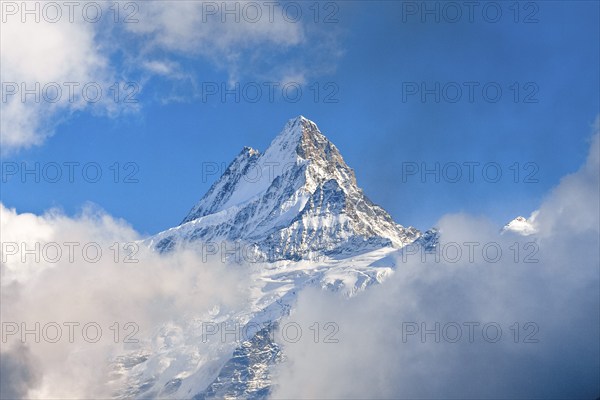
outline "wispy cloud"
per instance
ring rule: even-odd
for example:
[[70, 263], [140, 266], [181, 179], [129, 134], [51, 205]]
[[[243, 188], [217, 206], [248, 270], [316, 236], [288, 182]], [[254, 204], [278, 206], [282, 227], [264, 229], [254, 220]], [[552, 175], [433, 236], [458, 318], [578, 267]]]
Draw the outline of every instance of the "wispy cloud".
[[[302, 83], [309, 77], [331, 72], [341, 54], [334, 27], [308, 23], [307, 10], [303, 19], [290, 19], [280, 4], [274, 8], [263, 3], [245, 1], [227, 2], [152, 1], [108, 4], [102, 5], [101, 20], [91, 20], [78, 8], [71, 19], [70, 9], [57, 3], [63, 17], [54, 22], [41, 10], [38, 23], [31, 14], [23, 22], [21, 5], [16, 3], [3, 18], [0, 58], [2, 62], [2, 148], [4, 152], [40, 145], [55, 132], [60, 123], [76, 111], [90, 112], [96, 115], [118, 116], [121, 111], [139, 110], [141, 103], [130, 103], [114, 100], [116, 93], [114, 85], [119, 85], [120, 95], [130, 94], [125, 85], [134, 81], [137, 101], [142, 88], [152, 76], [171, 81], [178, 80], [194, 86], [199, 67], [226, 72], [230, 83], [248, 78], [284, 82], [292, 78]], [[30, 94], [24, 95], [24, 89], [38, 91], [39, 99]], [[167, 93], [163, 98], [181, 98], [177, 93]], [[95, 91], [98, 86], [103, 92], [97, 100]], [[57, 86], [63, 91], [58, 97], [54, 94]], [[89, 92], [83, 86], [93, 82]]]

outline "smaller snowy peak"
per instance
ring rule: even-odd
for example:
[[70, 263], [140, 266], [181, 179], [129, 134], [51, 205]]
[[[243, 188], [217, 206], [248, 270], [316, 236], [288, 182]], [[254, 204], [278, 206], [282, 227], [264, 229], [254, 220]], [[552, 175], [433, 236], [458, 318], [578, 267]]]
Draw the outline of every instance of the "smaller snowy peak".
[[243, 181], [244, 176], [255, 164], [261, 155], [259, 151], [247, 146], [245, 146], [229, 165], [221, 177], [214, 183], [206, 194], [190, 211], [181, 224], [189, 222], [201, 217], [220, 211]]
[[511, 221], [502, 228], [502, 233], [508, 232], [512, 232], [524, 236], [528, 236], [537, 233], [534, 223], [537, 212], [533, 212], [529, 219], [522, 216], [519, 216]]
[[260, 155], [260, 151], [248, 146], [244, 146], [240, 155], [244, 155], [247, 157], [256, 156]]

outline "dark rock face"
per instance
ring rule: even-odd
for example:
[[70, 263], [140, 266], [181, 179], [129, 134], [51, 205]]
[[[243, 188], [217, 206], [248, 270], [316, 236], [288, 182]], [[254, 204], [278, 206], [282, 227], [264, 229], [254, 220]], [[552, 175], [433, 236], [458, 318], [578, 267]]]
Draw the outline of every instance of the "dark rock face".
[[256, 333], [251, 340], [244, 342], [234, 352], [232, 357], [221, 370], [218, 377], [209, 385], [205, 391], [194, 396], [194, 400], [235, 398], [246, 399], [263, 399], [268, 397], [271, 387], [271, 381], [269, 371], [269, 366], [282, 361], [283, 355], [280, 348], [274, 341], [272, 335], [277, 326], [273, 324]]

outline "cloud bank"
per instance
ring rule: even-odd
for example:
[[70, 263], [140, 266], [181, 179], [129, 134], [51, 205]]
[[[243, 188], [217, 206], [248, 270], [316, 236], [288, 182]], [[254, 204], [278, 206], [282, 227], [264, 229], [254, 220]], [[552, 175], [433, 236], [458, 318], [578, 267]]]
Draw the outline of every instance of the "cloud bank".
[[[438, 258], [420, 253], [398, 259], [396, 273], [381, 286], [347, 301], [330, 294], [314, 291], [301, 294], [295, 312], [289, 317], [296, 321], [333, 321], [339, 325], [339, 343], [316, 343], [313, 333], [303, 335], [298, 344], [282, 343], [287, 359], [277, 370], [276, 385], [272, 398], [530, 398], [597, 398], [600, 393], [599, 302], [599, 135], [597, 122], [587, 160], [580, 170], [564, 178], [542, 203], [535, 219], [537, 234], [525, 237], [509, 233], [503, 234], [487, 219], [464, 214], [446, 215], [440, 219], [441, 245], [460, 244], [463, 252], [457, 259], [454, 252]], [[504, 252], [498, 261], [492, 250], [487, 256], [480, 250], [488, 242]], [[478, 243], [471, 259], [466, 243]]]
[[[2, 237], [1, 294], [2, 352], [0, 358], [2, 398], [108, 398], [129, 385], [118, 359], [125, 355], [142, 354], [146, 357], [156, 354], [167, 354], [160, 360], [162, 371], [180, 360], [168, 355], [180, 352], [194, 353], [199, 359], [210, 350], [201, 343], [199, 336], [177, 334], [193, 320], [197, 321], [241, 309], [247, 298], [244, 272], [210, 260], [192, 251], [183, 251], [167, 256], [160, 256], [135, 245], [140, 236], [123, 221], [115, 219], [94, 208], [88, 208], [75, 218], [51, 211], [41, 216], [21, 214], [0, 204], [0, 214]], [[203, 368], [200, 361], [188, 369]], [[16, 253], [12, 247], [14, 243], [20, 247]], [[72, 243], [72, 250], [70, 259], [68, 243]], [[117, 254], [114, 242], [120, 247]], [[82, 251], [88, 244], [88, 252]]]

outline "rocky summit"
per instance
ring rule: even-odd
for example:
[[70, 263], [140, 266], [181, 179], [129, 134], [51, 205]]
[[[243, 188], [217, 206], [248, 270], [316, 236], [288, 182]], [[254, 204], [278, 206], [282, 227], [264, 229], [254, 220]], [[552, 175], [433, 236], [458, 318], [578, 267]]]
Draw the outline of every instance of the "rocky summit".
[[243, 241], [266, 261], [312, 259], [318, 256], [350, 255], [388, 246], [399, 248], [420, 237], [420, 232], [411, 227], [407, 228], [394, 222], [388, 213], [369, 199], [358, 186], [354, 172], [346, 163], [336, 146], [325, 137], [314, 122], [300, 116], [288, 122], [264, 153], [245, 146], [206, 194], [190, 211], [181, 224], [152, 238], [152, 242], [160, 251], [168, 251], [178, 245], [184, 245], [192, 242]]

